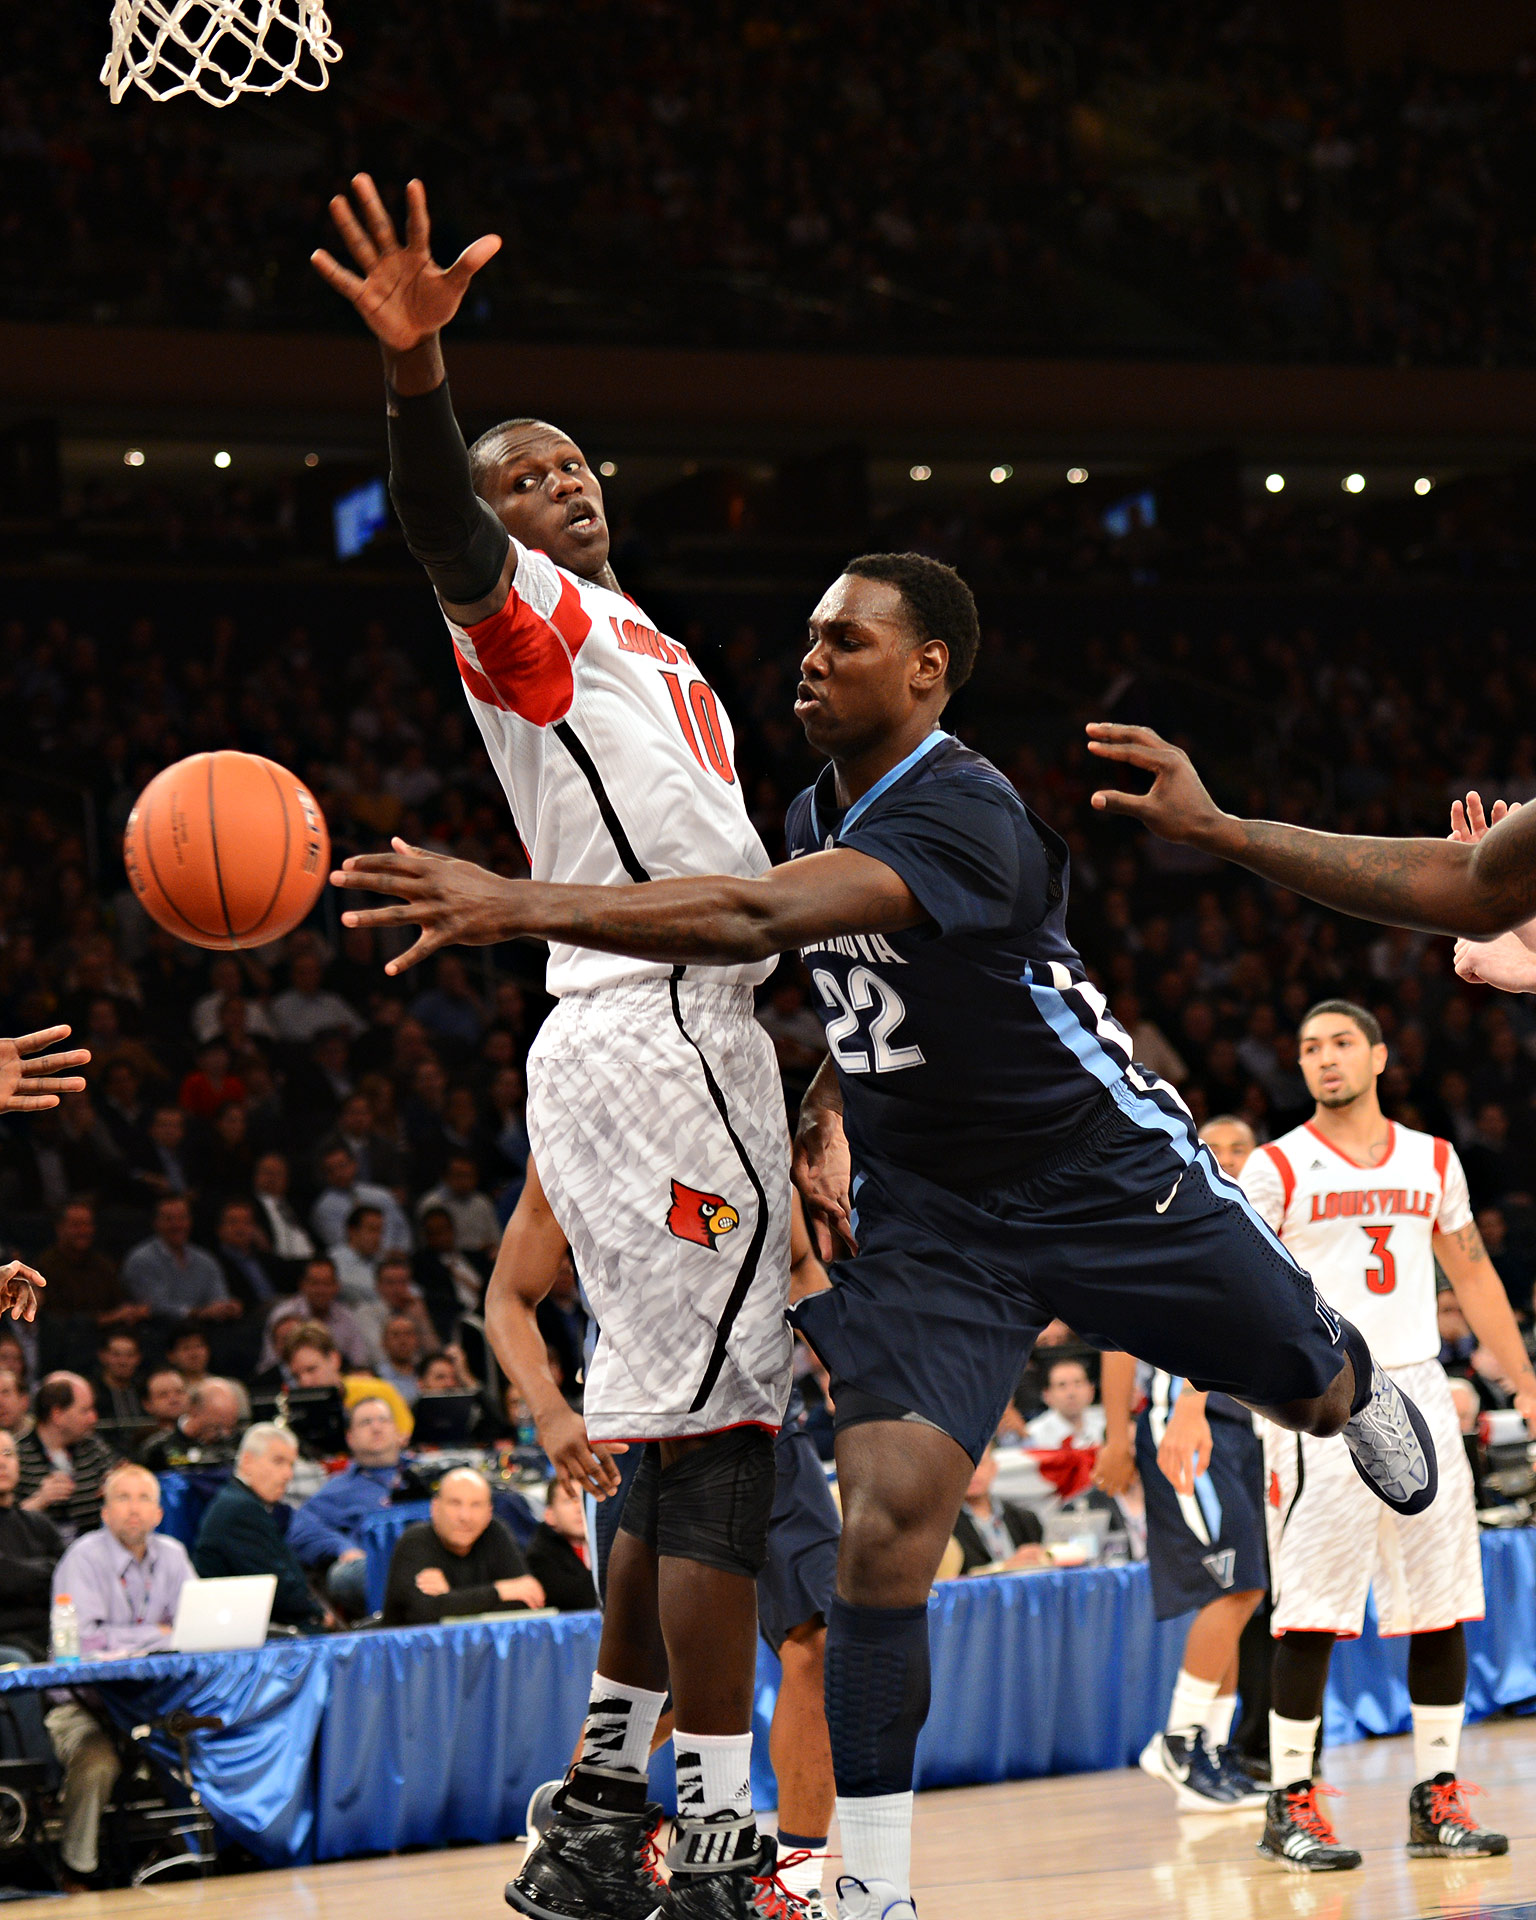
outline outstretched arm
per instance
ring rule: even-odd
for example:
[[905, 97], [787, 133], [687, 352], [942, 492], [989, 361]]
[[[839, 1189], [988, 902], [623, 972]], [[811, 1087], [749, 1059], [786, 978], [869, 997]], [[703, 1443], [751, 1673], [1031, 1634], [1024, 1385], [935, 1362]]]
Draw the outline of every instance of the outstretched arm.
[[400, 974], [449, 944], [490, 945], [516, 937], [555, 941], [672, 964], [747, 964], [830, 935], [889, 932], [922, 924], [928, 917], [904, 881], [880, 861], [845, 847], [784, 864], [757, 878], [716, 876], [607, 887], [508, 880], [465, 861], [423, 852], [396, 838], [389, 853], [353, 856], [330, 878], [340, 888], [402, 895], [403, 905], [346, 911], [343, 924], [355, 927], [415, 925], [422, 931], [413, 947], [387, 965], [386, 972]]
[[318, 273], [351, 303], [381, 344], [386, 374], [392, 498], [413, 555], [422, 562], [451, 617], [466, 626], [499, 611], [506, 599], [515, 557], [510, 538], [491, 508], [475, 494], [467, 450], [452, 409], [441, 347], [440, 330], [455, 316], [474, 276], [500, 249], [500, 237], [488, 234], [473, 242], [450, 267], [440, 269], [432, 259], [426, 193], [420, 180], [407, 183], [407, 228], [403, 243], [370, 175], [359, 173], [351, 182], [357, 205], [341, 194], [329, 203], [333, 219], [359, 271], [349, 271], [323, 248], [311, 256]]
[[60, 1093], [83, 1092], [86, 1083], [82, 1075], [67, 1071], [90, 1063], [91, 1053], [84, 1048], [48, 1053], [41, 1051], [70, 1036], [70, 1026], [61, 1025], [16, 1037], [0, 1037], [0, 1113], [46, 1110], [58, 1106]]
[[1228, 815], [1215, 806], [1186, 754], [1147, 728], [1093, 722], [1088, 728], [1090, 753], [1152, 772], [1153, 784], [1145, 794], [1102, 789], [1091, 797], [1095, 808], [1136, 818], [1162, 838], [1202, 848], [1331, 908], [1369, 920], [1436, 933], [1486, 938], [1536, 916], [1536, 807], [1510, 813], [1475, 846], [1456, 839], [1389, 839], [1335, 834]]

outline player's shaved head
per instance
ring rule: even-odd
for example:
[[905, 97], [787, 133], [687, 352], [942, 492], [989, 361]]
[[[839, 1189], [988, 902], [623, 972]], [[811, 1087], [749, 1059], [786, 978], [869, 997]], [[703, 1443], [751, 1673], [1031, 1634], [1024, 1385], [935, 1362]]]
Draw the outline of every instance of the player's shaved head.
[[579, 577], [618, 587], [608, 567], [609, 537], [601, 487], [580, 447], [558, 427], [535, 417], [520, 417], [503, 421], [478, 438], [469, 451], [473, 487], [515, 539], [531, 550], [544, 552], [559, 566]]

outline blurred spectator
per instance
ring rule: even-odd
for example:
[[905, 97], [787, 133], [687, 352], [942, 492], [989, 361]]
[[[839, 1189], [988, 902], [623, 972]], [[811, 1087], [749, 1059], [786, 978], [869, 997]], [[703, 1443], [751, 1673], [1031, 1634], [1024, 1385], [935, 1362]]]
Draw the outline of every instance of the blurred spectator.
[[379, 1264], [373, 1299], [362, 1303], [356, 1308], [357, 1317], [372, 1340], [376, 1352], [384, 1352], [386, 1327], [391, 1319], [402, 1316], [410, 1320], [418, 1336], [418, 1357], [435, 1350], [440, 1343], [420, 1292], [412, 1278], [412, 1262], [402, 1255], [385, 1256]]
[[358, 1619], [366, 1612], [366, 1560], [359, 1533], [363, 1519], [389, 1505], [400, 1483], [401, 1436], [389, 1403], [381, 1398], [364, 1396], [351, 1403], [347, 1417], [348, 1467], [331, 1477], [297, 1512], [289, 1533], [289, 1542], [303, 1566], [323, 1580], [328, 1600], [345, 1618]]
[[33, 1404], [35, 1427], [18, 1442], [19, 1472], [18, 1495], [24, 1507], [45, 1514], [66, 1542], [99, 1525], [101, 1488], [115, 1456], [94, 1432], [98, 1418], [90, 1382], [72, 1373], [58, 1372], [48, 1375], [37, 1389]]
[[470, 1384], [465, 1377], [459, 1361], [454, 1352], [445, 1350], [428, 1356], [421, 1361], [418, 1370], [419, 1395], [444, 1394], [455, 1394], [470, 1390]]
[[453, 1245], [458, 1252], [493, 1256], [500, 1244], [502, 1228], [490, 1199], [478, 1190], [479, 1170], [473, 1158], [456, 1152], [449, 1157], [442, 1180], [426, 1192], [417, 1203], [417, 1219], [424, 1223], [428, 1211], [440, 1210], [448, 1214], [453, 1226]]
[[187, 1407], [188, 1389], [186, 1381], [176, 1367], [167, 1365], [153, 1370], [147, 1378], [143, 1393], [143, 1410], [146, 1421], [153, 1423], [155, 1431], [151, 1439], [171, 1433]]
[[550, 1483], [543, 1518], [525, 1548], [528, 1570], [542, 1588], [545, 1604], [563, 1612], [596, 1609], [598, 1602], [591, 1566], [584, 1502], [580, 1496], [557, 1479]]
[[445, 1474], [433, 1500], [430, 1520], [409, 1526], [398, 1541], [391, 1559], [383, 1620], [385, 1626], [428, 1624], [456, 1616], [539, 1608], [545, 1604], [544, 1589], [529, 1573], [525, 1557], [505, 1524], [493, 1516], [491, 1490], [483, 1476], [464, 1467]]
[[204, 1249], [191, 1244], [192, 1212], [185, 1198], [172, 1196], [161, 1199], [154, 1209], [154, 1235], [136, 1244], [123, 1263], [122, 1278], [126, 1292], [157, 1316], [172, 1321], [187, 1319], [221, 1321], [239, 1318], [240, 1303], [231, 1297], [218, 1262]]
[[214, 1038], [198, 1048], [196, 1069], [183, 1079], [178, 1098], [180, 1107], [196, 1119], [205, 1122], [212, 1121], [225, 1106], [243, 1104], [249, 1095], [245, 1083], [231, 1071], [229, 1049], [223, 1038]]
[[[193, 1575], [182, 1543], [155, 1530], [163, 1516], [155, 1477], [136, 1465], [120, 1463], [113, 1468], [102, 1490], [99, 1528], [78, 1538], [66, 1551], [54, 1571], [53, 1594], [69, 1594], [77, 1613], [84, 1657], [153, 1651], [167, 1644], [182, 1584]], [[87, 1702], [78, 1694], [48, 1711], [45, 1725], [63, 1769], [61, 1854], [68, 1874], [85, 1880], [97, 1873], [99, 1822], [121, 1768], [116, 1744]]]
[[379, 1376], [394, 1387], [407, 1406], [413, 1408], [420, 1393], [419, 1372], [423, 1356], [420, 1330], [414, 1317], [406, 1313], [393, 1313], [384, 1320], [380, 1336], [381, 1356], [378, 1368]]
[[356, 1309], [377, 1301], [377, 1270], [382, 1249], [384, 1222], [380, 1209], [367, 1203], [353, 1208], [347, 1217], [344, 1240], [329, 1249], [336, 1274], [341, 1297], [348, 1307]]
[[360, 1090], [349, 1095], [341, 1104], [334, 1130], [321, 1144], [322, 1155], [337, 1146], [350, 1154], [362, 1183], [392, 1190], [404, 1184], [407, 1171], [407, 1161], [405, 1153], [375, 1128], [372, 1110], [367, 1093]]
[[457, 953], [440, 954], [435, 966], [433, 985], [418, 995], [411, 1005], [411, 1015], [438, 1040], [447, 1044], [459, 1058], [469, 1058], [480, 1039], [485, 1025], [485, 1008], [470, 986], [464, 962]]
[[92, 1316], [100, 1326], [131, 1325], [147, 1316], [148, 1307], [127, 1297], [120, 1282], [117, 1264], [96, 1246], [96, 1212], [89, 1200], [73, 1200], [58, 1213], [53, 1243], [41, 1255], [37, 1264], [48, 1280], [47, 1307], [50, 1315], [82, 1314]]
[[280, 1624], [316, 1628], [326, 1621], [326, 1609], [311, 1592], [287, 1537], [294, 1514], [284, 1503], [297, 1459], [297, 1446], [290, 1432], [271, 1423], [257, 1423], [248, 1430], [241, 1443], [232, 1479], [213, 1499], [202, 1518], [192, 1556], [197, 1573], [203, 1578], [270, 1573], [278, 1579], [271, 1618]]
[[963, 1575], [998, 1565], [1013, 1568], [1049, 1565], [1049, 1556], [1041, 1546], [1042, 1530], [1039, 1518], [1029, 1509], [1001, 1499], [993, 1490], [998, 1468], [995, 1446], [989, 1446], [974, 1471], [955, 1525], [954, 1538], [962, 1553], [958, 1572]]
[[209, 1376], [211, 1354], [207, 1337], [196, 1325], [179, 1328], [167, 1344], [166, 1356], [168, 1363], [176, 1369], [189, 1390]]
[[353, 1037], [363, 1031], [365, 1023], [346, 1001], [322, 985], [323, 967], [319, 955], [307, 947], [294, 956], [290, 969], [290, 986], [271, 1001], [267, 1017], [276, 1040], [291, 1046], [308, 1046], [327, 1030]]
[[488, 1275], [470, 1256], [456, 1248], [453, 1219], [444, 1206], [434, 1206], [423, 1211], [419, 1218], [423, 1244], [413, 1260], [413, 1272], [429, 1314], [441, 1338], [451, 1339], [460, 1313], [478, 1312], [483, 1302]]
[[8, 1432], [0, 1431], [0, 1660], [14, 1657], [7, 1649], [14, 1649], [27, 1659], [39, 1662], [47, 1658], [53, 1569], [64, 1550], [64, 1541], [46, 1515], [18, 1504], [19, 1462], [16, 1442]]
[[316, 1250], [312, 1239], [299, 1220], [288, 1200], [289, 1171], [287, 1159], [281, 1153], [269, 1152], [257, 1159], [253, 1172], [253, 1198], [269, 1251], [275, 1260], [292, 1271], [302, 1262], [312, 1257]]
[[134, 1426], [143, 1420], [143, 1409], [139, 1391], [139, 1374], [143, 1359], [139, 1343], [132, 1333], [120, 1329], [106, 1333], [97, 1350], [97, 1371], [93, 1384], [100, 1415], [115, 1426]]
[[155, 1109], [136, 1157], [130, 1160], [129, 1177], [142, 1199], [149, 1200], [159, 1197], [190, 1195], [193, 1183], [186, 1153], [186, 1118], [177, 1106], [163, 1106]]
[[261, 1248], [254, 1204], [244, 1198], [227, 1201], [220, 1210], [213, 1252], [222, 1271], [227, 1291], [246, 1311], [264, 1314], [284, 1292], [285, 1273], [279, 1262]]
[[240, 1426], [250, 1418], [246, 1395], [236, 1383], [212, 1375], [187, 1391], [185, 1409], [171, 1428], [148, 1441], [140, 1450], [139, 1461], [155, 1474], [230, 1466], [236, 1457], [235, 1440]]
[[0, 1367], [0, 1431], [8, 1433], [17, 1440], [32, 1429], [33, 1424], [27, 1392], [21, 1375], [8, 1367]]
[[317, 1255], [305, 1264], [296, 1295], [278, 1300], [269, 1311], [260, 1366], [269, 1368], [276, 1358], [275, 1333], [284, 1321], [299, 1321], [308, 1326], [318, 1326], [330, 1337], [348, 1366], [353, 1369], [371, 1368], [375, 1357], [373, 1339], [352, 1309], [341, 1303], [335, 1265], [328, 1256]]
[[1046, 1410], [1028, 1422], [1028, 1445], [1039, 1449], [1054, 1449], [1069, 1445], [1081, 1448], [1101, 1445], [1105, 1435], [1104, 1409], [1094, 1402], [1095, 1389], [1085, 1362], [1072, 1356], [1051, 1359], [1046, 1368], [1042, 1396]]
[[344, 1241], [347, 1219], [358, 1205], [377, 1207], [384, 1218], [383, 1249], [389, 1252], [410, 1252], [411, 1245], [410, 1228], [402, 1211], [388, 1190], [359, 1180], [356, 1160], [345, 1147], [335, 1146], [323, 1152], [321, 1163], [324, 1186], [311, 1211], [311, 1225], [319, 1243], [328, 1248]]
[[344, 1405], [348, 1410], [365, 1398], [378, 1398], [388, 1405], [402, 1440], [409, 1440], [413, 1425], [411, 1412], [393, 1386], [369, 1370], [345, 1368], [343, 1356], [328, 1332], [319, 1324], [305, 1324], [287, 1347], [286, 1364], [295, 1385], [304, 1388], [336, 1387], [341, 1391]]

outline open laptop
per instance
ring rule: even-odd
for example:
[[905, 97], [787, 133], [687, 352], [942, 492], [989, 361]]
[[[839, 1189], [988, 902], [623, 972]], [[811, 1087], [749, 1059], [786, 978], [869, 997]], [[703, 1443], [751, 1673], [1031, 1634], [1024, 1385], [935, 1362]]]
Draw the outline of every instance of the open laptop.
[[275, 1574], [186, 1580], [181, 1587], [170, 1642], [170, 1651], [196, 1652], [250, 1649], [264, 1645], [276, 1590]]

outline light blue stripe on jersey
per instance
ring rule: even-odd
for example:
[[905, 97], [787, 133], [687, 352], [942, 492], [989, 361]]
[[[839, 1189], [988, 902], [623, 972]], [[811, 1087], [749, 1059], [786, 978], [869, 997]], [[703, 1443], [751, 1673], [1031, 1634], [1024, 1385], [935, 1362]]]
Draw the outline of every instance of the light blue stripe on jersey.
[[[926, 737], [911, 753], [883, 776], [849, 808], [842, 821], [839, 834], [845, 833], [887, 791], [925, 756], [953, 738], [945, 730], [937, 729]], [[811, 801], [811, 822], [813, 832], [818, 843], [824, 840], [816, 811], [815, 791], [813, 786]]]
[[1212, 1542], [1219, 1538], [1222, 1528], [1222, 1505], [1208, 1470], [1202, 1472], [1194, 1479], [1194, 1493], [1207, 1524]]

